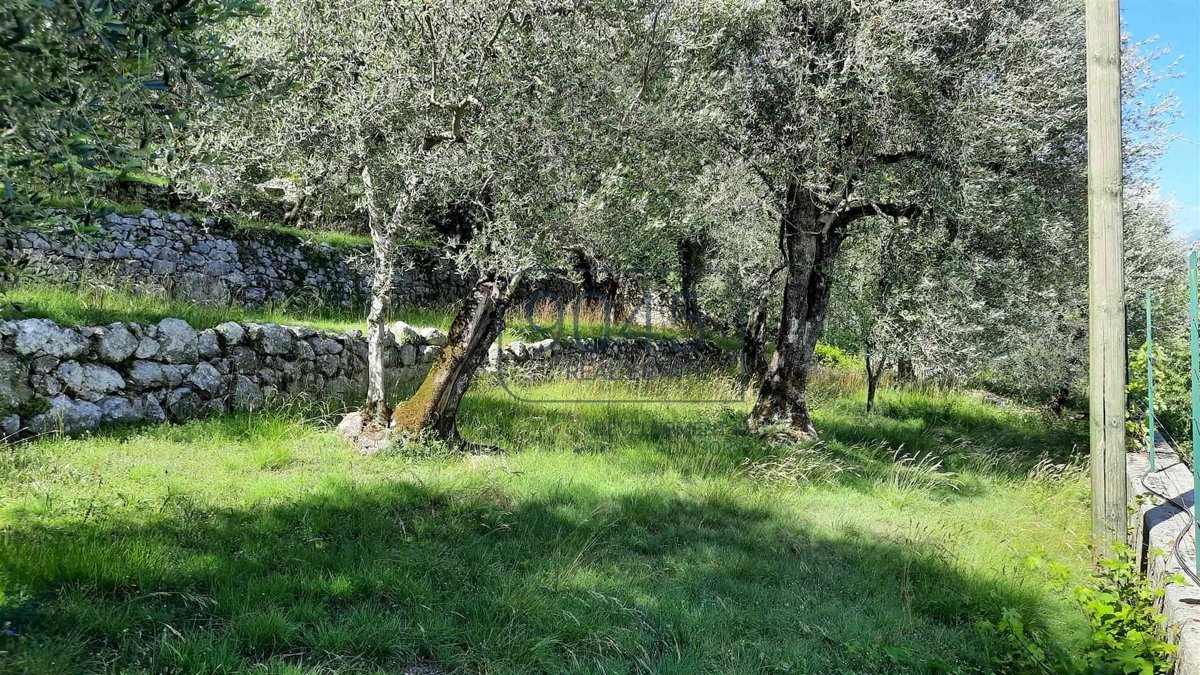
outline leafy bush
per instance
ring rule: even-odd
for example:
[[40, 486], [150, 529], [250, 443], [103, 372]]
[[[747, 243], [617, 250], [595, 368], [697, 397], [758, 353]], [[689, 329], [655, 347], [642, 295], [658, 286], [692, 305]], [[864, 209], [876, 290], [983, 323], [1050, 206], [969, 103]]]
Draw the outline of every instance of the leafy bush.
[[1172, 671], [1172, 656], [1177, 648], [1167, 641], [1166, 620], [1156, 607], [1156, 602], [1164, 593], [1163, 589], [1154, 586], [1138, 571], [1132, 552], [1126, 547], [1120, 547], [1115, 558], [1100, 560], [1098, 571], [1090, 582], [1074, 588], [1074, 595], [1088, 619], [1092, 630], [1089, 642], [1079, 657], [1072, 658], [1052, 650], [1027, 628], [1019, 611], [1005, 608], [998, 623], [982, 622], [978, 625], [985, 637], [994, 639], [992, 661], [998, 671], [1018, 673], [1117, 674], [1137, 673], [1143, 675], [1165, 674]]
[[[1092, 638], [1086, 656], [1091, 672], [1116, 673], [1165, 673], [1171, 670], [1171, 658], [1176, 648], [1167, 642], [1165, 618], [1156, 607], [1156, 602], [1164, 593], [1163, 589], [1154, 586], [1138, 571], [1132, 551], [1122, 546], [1116, 558], [1100, 560], [1098, 573], [1091, 584], [1077, 588], [1075, 594], [1092, 624]], [[1178, 577], [1174, 582], [1183, 583]]]
[[822, 342], [818, 342], [815, 349], [815, 356], [818, 364], [824, 366], [838, 368], [859, 368], [864, 367], [861, 359], [850, 355], [840, 348], [833, 345]]
[[[1187, 342], [1181, 339], [1155, 339], [1154, 355], [1155, 414], [1159, 429], [1177, 441], [1185, 456], [1191, 455], [1185, 451], [1191, 447], [1190, 427], [1192, 423], [1190, 389], [1190, 354]], [[1133, 409], [1143, 411], [1147, 403], [1147, 379], [1145, 345], [1131, 352], [1129, 368], [1130, 374], [1127, 395]], [[1144, 423], [1136, 430], [1140, 438], [1145, 438], [1145, 428]]]

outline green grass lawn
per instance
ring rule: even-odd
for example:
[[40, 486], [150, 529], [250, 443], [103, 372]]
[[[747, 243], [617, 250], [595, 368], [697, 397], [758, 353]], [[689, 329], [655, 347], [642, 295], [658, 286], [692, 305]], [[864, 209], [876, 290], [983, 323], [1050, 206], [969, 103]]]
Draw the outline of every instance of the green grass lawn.
[[[1031, 413], [984, 404], [971, 394], [884, 391], [878, 416], [863, 417], [861, 392], [845, 393], [846, 376], [818, 383], [820, 445], [779, 446], [743, 430], [744, 407], [634, 404], [531, 405], [514, 401], [492, 382], [480, 382], [463, 406], [464, 435], [506, 449], [498, 455], [456, 455], [426, 444], [396, 454], [363, 456], [338, 440], [322, 419], [284, 412], [120, 431], [78, 439], [52, 439], [0, 450], [0, 672], [399, 672], [414, 664], [471, 672], [779, 672], [822, 673], [988, 672], [992, 641], [975, 627], [1011, 606], [1050, 644], [1073, 650], [1081, 641], [1085, 621], [1061, 586], [1088, 573], [1086, 476], [1073, 462], [1086, 430], [1076, 425], [1047, 426]], [[574, 398], [585, 384], [549, 383], [541, 398]], [[708, 385], [693, 383], [671, 389], [683, 397], [704, 392]]]
[[[169, 317], [181, 318], [197, 329], [209, 328], [225, 321], [260, 322], [309, 326], [317, 329], [338, 332], [354, 329], [366, 332], [365, 310], [284, 308], [199, 305], [125, 288], [109, 288], [102, 284], [61, 285], [42, 282], [26, 282], [6, 290], [0, 297], [9, 306], [0, 306], [0, 319], [29, 318], [51, 318], [64, 325], [102, 325], [117, 321], [147, 323], [155, 323]], [[453, 309], [449, 307], [416, 308], [402, 307], [393, 309], [388, 321], [401, 320], [418, 327], [433, 326], [447, 332], [453, 318]], [[539, 330], [518, 309], [510, 313], [502, 342], [534, 341], [557, 336], [557, 330]], [[607, 329], [609, 335], [662, 338], [694, 337], [692, 332], [668, 328], [657, 328], [649, 332], [636, 326], [613, 325]], [[569, 319], [563, 325], [564, 335], [591, 338], [604, 337], [606, 329], [601, 321], [583, 319], [577, 329]], [[711, 334], [706, 336], [725, 349], [736, 349], [739, 345], [731, 338]]]
[[[351, 310], [286, 308], [247, 308], [239, 306], [207, 306], [178, 301], [165, 296], [133, 292], [126, 289], [109, 290], [97, 285], [87, 284], [69, 286], [40, 283], [24, 283], [7, 290], [0, 298], [9, 305], [0, 309], [0, 318], [51, 318], [64, 325], [102, 325], [116, 321], [154, 323], [169, 317], [181, 318], [197, 329], [209, 328], [225, 321], [260, 322], [308, 326], [326, 331], [366, 330], [365, 313]], [[402, 308], [393, 312], [392, 320], [400, 319], [417, 326], [434, 326], [447, 330], [452, 317], [443, 309]]]

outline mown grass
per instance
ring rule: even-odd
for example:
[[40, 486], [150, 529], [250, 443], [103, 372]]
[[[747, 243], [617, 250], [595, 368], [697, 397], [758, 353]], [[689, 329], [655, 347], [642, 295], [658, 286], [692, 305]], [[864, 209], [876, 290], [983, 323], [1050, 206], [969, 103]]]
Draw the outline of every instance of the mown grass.
[[[1013, 606], [1052, 643], [1070, 649], [1080, 640], [1083, 618], [1056, 584], [1087, 573], [1087, 481], [1071, 461], [1083, 430], [1074, 426], [1050, 426], [1018, 409], [993, 407], [968, 394], [937, 391], [883, 393], [878, 416], [863, 417], [861, 392], [824, 393], [816, 421], [826, 434], [818, 446], [783, 446], [743, 430], [744, 408], [693, 404], [526, 404], [485, 380], [467, 397], [462, 414], [467, 437], [506, 448], [501, 454], [459, 455], [423, 443], [386, 455], [362, 456], [335, 438], [326, 421], [287, 411], [120, 431], [79, 439], [50, 439], [3, 450], [0, 472], [0, 672], [399, 672], [414, 664], [472, 672], [785, 672], [824, 673], [988, 672], [993, 641], [974, 624]], [[556, 382], [543, 385], [542, 398], [606, 397], [623, 385]], [[728, 392], [726, 383], [661, 384], [682, 399]], [[659, 397], [660, 390], [624, 392]]]

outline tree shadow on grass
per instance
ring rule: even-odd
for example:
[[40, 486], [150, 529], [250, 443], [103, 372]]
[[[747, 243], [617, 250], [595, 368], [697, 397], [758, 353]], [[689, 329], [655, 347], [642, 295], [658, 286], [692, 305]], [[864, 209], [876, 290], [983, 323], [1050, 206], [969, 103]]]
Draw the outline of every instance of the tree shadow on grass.
[[0, 637], [0, 669], [9, 672], [239, 672], [263, 667], [269, 672], [395, 672], [410, 663], [436, 663], [452, 670], [500, 672], [762, 672], [950, 672], [949, 666], [988, 672], [988, 641], [972, 626], [1010, 606], [1039, 626], [1049, 611], [1039, 589], [964, 574], [942, 547], [916, 536], [903, 541], [883, 541], [853, 530], [827, 530], [718, 497], [694, 497], [671, 490], [602, 494], [577, 485], [523, 498], [484, 484], [447, 490], [397, 481], [370, 489], [342, 483], [283, 502], [229, 511], [179, 499], [159, 513], [68, 527], [17, 526], [4, 533], [0, 571], [8, 589], [0, 614], [11, 635]]
[[912, 395], [901, 390], [882, 395], [878, 414], [867, 415], [854, 406], [859, 402], [847, 399], [834, 402], [829, 408], [817, 411], [816, 419], [824, 440], [846, 446], [886, 446], [892, 449], [904, 448], [908, 453], [929, 453], [939, 458], [947, 470], [958, 471], [966, 468], [1004, 478], [1024, 478], [1042, 462], [1070, 464], [1085, 455], [1087, 446], [1086, 425], [1073, 420], [1048, 420], [1027, 412], [998, 408], [975, 401], [964, 395]]
[[[849, 469], [841, 472], [817, 471], [811, 473], [870, 490], [881, 480], [941, 484], [938, 497], [949, 499], [977, 496], [984, 487], [980, 477], [1022, 481], [1044, 463], [1069, 464], [1078, 460], [1080, 447], [1086, 447], [1086, 427], [1071, 421], [1046, 421], [1030, 414], [991, 407], [963, 396], [888, 396], [877, 414], [866, 415], [853, 399], [833, 400], [815, 413], [821, 441], [807, 459]], [[522, 447], [583, 455], [602, 454], [624, 470], [657, 475], [670, 470], [686, 477], [743, 474], [755, 464], [810, 447], [806, 443], [790, 449], [748, 431], [745, 410], [714, 405], [665, 407], [611, 404], [543, 405], [518, 402], [492, 390], [470, 396], [463, 408], [462, 423], [465, 435], [502, 447], [520, 438]], [[970, 480], [948, 480], [951, 473]]]

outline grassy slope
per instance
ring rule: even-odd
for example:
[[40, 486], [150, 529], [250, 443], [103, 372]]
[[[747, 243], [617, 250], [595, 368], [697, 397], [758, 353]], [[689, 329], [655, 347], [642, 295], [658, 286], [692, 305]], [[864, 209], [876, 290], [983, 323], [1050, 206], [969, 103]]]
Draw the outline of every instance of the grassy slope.
[[[353, 329], [365, 331], [365, 314], [348, 310], [316, 310], [260, 308], [254, 309], [237, 306], [205, 306], [182, 302], [165, 297], [133, 293], [122, 290], [105, 290], [97, 285], [61, 286], [34, 283], [20, 285], [5, 292], [1, 298], [15, 306], [0, 310], [0, 318], [51, 318], [65, 325], [101, 325], [117, 321], [154, 323], [168, 317], [182, 318], [198, 329], [208, 328], [225, 321], [266, 322], [290, 325], [304, 325], [335, 332]], [[452, 317], [439, 310], [405, 309], [395, 312], [397, 318], [418, 326], [437, 326], [446, 330]]]
[[[818, 423], [827, 436], [819, 449], [783, 450], [742, 432], [742, 410], [696, 405], [533, 405], [518, 403], [487, 382], [470, 395], [463, 411], [467, 436], [510, 448], [497, 456], [360, 456], [335, 439], [327, 427], [284, 414], [237, 417], [70, 440], [48, 440], [4, 451], [0, 474], [0, 616], [16, 637], [0, 637], [0, 672], [166, 671], [373, 672], [424, 662], [491, 672], [927, 672], [949, 663], [966, 672], [987, 672], [987, 645], [972, 624], [1014, 606], [1059, 644], [1073, 645], [1082, 627], [1079, 612], [1047, 583], [1059, 572], [1076, 577], [1088, 567], [1086, 480], [1080, 470], [1047, 470], [1042, 453], [1061, 458], [1084, 439], [1080, 427], [1046, 428], [1034, 417], [952, 393], [883, 393], [882, 415], [863, 419], [860, 395], [841, 397], [848, 381], [823, 381]], [[574, 397], [581, 385], [547, 384], [543, 398]], [[903, 443], [906, 453], [936, 453], [938, 458], [895, 459], [893, 449]]]
[[[102, 325], [117, 321], [154, 323], [168, 317], [182, 318], [198, 329], [208, 328], [225, 321], [262, 322], [308, 326], [327, 331], [366, 330], [365, 311], [292, 308], [279, 309], [263, 308], [251, 309], [238, 306], [204, 306], [124, 289], [107, 289], [103, 283], [68, 286], [34, 282], [21, 284], [0, 294], [0, 300], [11, 303], [9, 307], [0, 306], [0, 319], [23, 318], [51, 318], [64, 325]], [[447, 331], [454, 316], [450, 308], [409, 308], [396, 308], [388, 321], [401, 320], [418, 327], [434, 326]], [[557, 331], [535, 330], [517, 309], [511, 313], [502, 341], [535, 341], [557, 334]], [[605, 330], [602, 321], [584, 318], [577, 329], [579, 337], [601, 337]], [[609, 328], [611, 335], [618, 336], [623, 329], [633, 336], [646, 335], [645, 329], [635, 326], [616, 325]], [[691, 337], [693, 333], [671, 329], [658, 329], [650, 333], [654, 337]], [[706, 335], [728, 350], [737, 348], [737, 341], [712, 334]], [[575, 326], [568, 319], [563, 328], [567, 335], [575, 335]], [[553, 321], [539, 320], [539, 325], [554, 326]]]
[[[218, 216], [235, 224], [240, 229], [251, 231], [266, 231], [295, 236], [304, 241], [327, 244], [334, 247], [371, 247], [371, 241], [369, 236], [334, 230], [308, 229], [289, 226], [274, 222], [236, 216], [224, 215]], [[102, 198], [95, 197], [84, 200], [73, 196], [54, 195], [46, 197], [45, 202], [52, 207], [110, 212], [122, 215], [139, 215], [146, 209], [145, 205], [116, 202]], [[202, 221], [211, 214], [185, 209], [175, 211]], [[161, 186], [163, 179], [149, 180], [144, 179], [138, 181]], [[412, 242], [411, 245], [420, 246], [426, 245], [419, 242]], [[169, 210], [161, 209], [164, 213]]]

